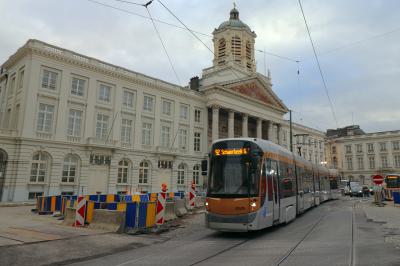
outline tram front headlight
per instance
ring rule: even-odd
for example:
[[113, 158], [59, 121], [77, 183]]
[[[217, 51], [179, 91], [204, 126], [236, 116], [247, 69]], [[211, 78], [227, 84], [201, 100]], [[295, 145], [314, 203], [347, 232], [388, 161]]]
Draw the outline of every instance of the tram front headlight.
[[209, 204], [207, 199], [206, 198], [205, 205], [207, 212], [209, 209]]
[[257, 206], [256, 202], [253, 202], [249, 205], [252, 207], [256, 207]]

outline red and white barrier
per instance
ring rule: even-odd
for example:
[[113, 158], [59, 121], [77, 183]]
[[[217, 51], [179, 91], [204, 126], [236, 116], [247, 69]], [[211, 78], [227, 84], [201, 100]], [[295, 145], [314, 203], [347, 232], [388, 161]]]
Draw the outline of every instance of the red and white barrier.
[[189, 206], [190, 208], [194, 208], [195, 206], [195, 200], [196, 196], [195, 191], [195, 184], [196, 183], [192, 182], [191, 187], [189, 193]]
[[74, 226], [77, 227], [81, 227], [85, 225], [85, 221], [86, 205], [86, 198], [83, 196], [78, 196], [77, 200], [77, 204], [75, 218]]
[[163, 184], [162, 187], [162, 192], [160, 193], [158, 193], [156, 211], [156, 225], [163, 225], [165, 220], [164, 217], [165, 213], [166, 197], [166, 192], [167, 188], [165, 184]]

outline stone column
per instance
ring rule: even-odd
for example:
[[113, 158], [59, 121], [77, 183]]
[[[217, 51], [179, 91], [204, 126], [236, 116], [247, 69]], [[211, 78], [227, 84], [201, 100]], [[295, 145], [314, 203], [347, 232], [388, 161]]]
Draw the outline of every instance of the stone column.
[[233, 110], [229, 110], [228, 121], [228, 138], [234, 138], [234, 112]]
[[281, 135], [280, 137], [281, 133], [281, 126], [280, 124], [276, 124], [276, 143], [280, 145], [281, 143]]
[[263, 119], [259, 118], [257, 120], [257, 138], [260, 138], [261, 140], [262, 136], [262, 120]]
[[219, 137], [219, 106], [212, 106], [212, 141], [214, 141], [218, 139]]
[[272, 121], [268, 121], [268, 140], [273, 141], [274, 141], [273, 132], [273, 125]]
[[248, 116], [247, 114], [243, 114], [242, 119], [242, 137], [248, 137]]

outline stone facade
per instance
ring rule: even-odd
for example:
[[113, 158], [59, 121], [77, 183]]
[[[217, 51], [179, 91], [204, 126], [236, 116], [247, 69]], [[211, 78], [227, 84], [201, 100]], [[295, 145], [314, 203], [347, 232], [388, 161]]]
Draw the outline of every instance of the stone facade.
[[[236, 36], [234, 49], [226, 48], [224, 64], [214, 58], [213, 66], [204, 70], [201, 78], [193, 78], [188, 86], [182, 87], [36, 40], [30, 40], [3, 64], [0, 81], [0, 201], [25, 201], [38, 195], [109, 193], [132, 193], [140, 191], [159, 192], [162, 183], [166, 183], [170, 191], [187, 191], [193, 179], [197, 184], [197, 190], [202, 191], [206, 186], [200, 168], [201, 160], [206, 159], [209, 147], [213, 140], [230, 137], [254, 137], [268, 139], [289, 149], [289, 123], [283, 117], [289, 110], [272, 90], [271, 76], [266, 77], [256, 72], [254, 62], [254, 33], [231, 12], [230, 22], [222, 24], [214, 33], [215, 43], [223, 36]], [[294, 123], [292, 132], [306, 139], [293, 142], [295, 147], [302, 146], [302, 156], [316, 162], [325, 161], [323, 142], [325, 136], [322, 132]], [[217, 44], [215, 54], [221, 48]]]
[[327, 139], [326, 151], [328, 163], [334, 167], [340, 170], [344, 179], [352, 181], [359, 181], [361, 184], [372, 185], [371, 176], [377, 174], [400, 173], [400, 131], [388, 131], [384, 132], [367, 133], [353, 134], [343, 134], [339, 137], [331, 137]]

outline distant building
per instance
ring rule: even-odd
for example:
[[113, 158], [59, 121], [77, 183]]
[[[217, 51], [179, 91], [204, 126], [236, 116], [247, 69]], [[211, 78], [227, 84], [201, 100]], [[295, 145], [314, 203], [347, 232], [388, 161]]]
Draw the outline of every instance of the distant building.
[[333, 130], [328, 130], [326, 150], [328, 164], [332, 165], [332, 167], [337, 168], [341, 171], [343, 178], [353, 181], [358, 181], [363, 184], [372, 185], [371, 176], [377, 174], [396, 173], [400, 173], [400, 130], [396, 131], [391, 131], [370, 133], [366, 133], [357, 126], [351, 126], [335, 130], [335, 134], [332, 134]]
[[[201, 160], [206, 158], [212, 141], [220, 138], [235, 137], [254, 137], [268, 139], [289, 149], [289, 123], [283, 117], [289, 110], [272, 90], [271, 77], [256, 73], [254, 54], [255, 33], [239, 19], [239, 11], [233, 9], [228, 20], [214, 30], [214, 58], [212, 67], [203, 70], [202, 78], [194, 77], [187, 86], [182, 87], [55, 46], [36, 40], [30, 40], [3, 64], [0, 79], [0, 201], [23, 201], [33, 199], [39, 195], [113, 193], [131, 193], [141, 191], [155, 192], [160, 190], [162, 183], [166, 183], [170, 191], [187, 191], [192, 181], [196, 182], [198, 190], [204, 190], [206, 185], [200, 170]], [[324, 133], [295, 123], [293, 129], [295, 151], [299, 147], [303, 157], [318, 163], [325, 160], [324, 149]]]

